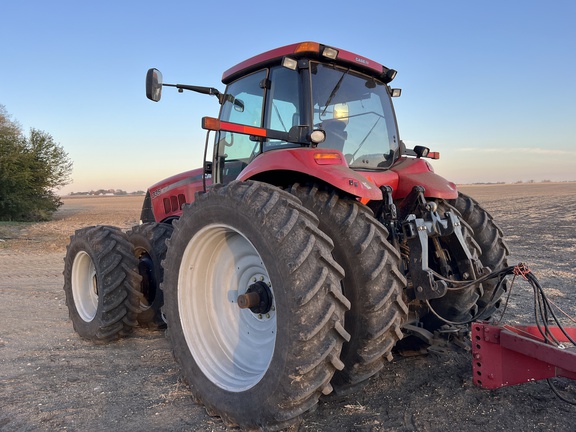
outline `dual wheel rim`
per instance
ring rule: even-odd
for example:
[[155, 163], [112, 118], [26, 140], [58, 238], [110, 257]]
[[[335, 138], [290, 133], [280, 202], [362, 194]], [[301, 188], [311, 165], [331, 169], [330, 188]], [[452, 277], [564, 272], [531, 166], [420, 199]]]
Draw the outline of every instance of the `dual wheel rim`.
[[[198, 231], [189, 242], [182, 257], [178, 280], [178, 307], [182, 329], [191, 354], [202, 371], [211, 382], [223, 389], [233, 392], [241, 392], [252, 388], [262, 379], [269, 367], [274, 353], [277, 333], [277, 316], [271, 281], [260, 255], [252, 243], [238, 230], [223, 224], [211, 224]], [[263, 307], [252, 307], [240, 304], [238, 299], [256, 288], [262, 293], [262, 287], [266, 287], [269, 294], [268, 305]]]
[[96, 315], [98, 307], [98, 293], [96, 271], [93, 261], [89, 254], [81, 250], [75, 257], [72, 268], [71, 277], [72, 292], [76, 309], [81, 319], [87, 322], [91, 322]]

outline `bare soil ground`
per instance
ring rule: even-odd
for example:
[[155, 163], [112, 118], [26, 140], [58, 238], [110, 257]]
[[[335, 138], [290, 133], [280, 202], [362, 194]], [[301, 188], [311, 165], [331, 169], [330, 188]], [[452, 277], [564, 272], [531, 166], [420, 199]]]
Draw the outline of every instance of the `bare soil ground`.
[[[0, 431], [105, 430], [139, 431], [144, 430], [186, 431], [191, 430], [228, 431], [219, 419], [208, 416], [202, 407], [195, 404], [189, 391], [179, 378], [179, 370], [162, 331], [137, 330], [133, 336], [107, 345], [95, 345], [79, 338], [72, 329], [64, 299], [62, 273], [66, 244], [76, 228], [97, 224], [109, 224], [128, 229], [138, 222], [142, 197], [104, 197], [100, 198], [66, 198], [54, 221], [30, 225], [0, 225]], [[449, 346], [443, 351], [417, 357], [397, 357], [360, 392], [341, 399], [323, 399], [315, 411], [305, 415], [299, 431], [575, 431], [576, 407], [558, 400], [543, 381], [489, 391], [473, 386], [470, 353], [455, 346]], [[510, 263], [526, 262], [535, 273], [551, 299], [572, 316], [576, 316], [576, 183], [546, 184], [463, 186], [462, 191], [476, 198], [493, 215], [504, 231], [512, 253]], [[516, 282], [505, 322], [532, 322], [532, 291], [527, 283]]]

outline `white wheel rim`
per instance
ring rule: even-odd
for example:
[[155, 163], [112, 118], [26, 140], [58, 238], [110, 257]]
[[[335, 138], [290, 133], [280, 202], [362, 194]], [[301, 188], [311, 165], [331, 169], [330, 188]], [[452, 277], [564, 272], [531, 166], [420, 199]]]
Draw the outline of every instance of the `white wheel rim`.
[[85, 251], [80, 251], [76, 256], [73, 263], [71, 275], [72, 292], [76, 309], [81, 319], [87, 322], [92, 321], [96, 314], [98, 306], [98, 297], [96, 276], [96, 272], [94, 264], [90, 256]]
[[264, 281], [273, 293], [268, 273], [258, 252], [249, 240], [231, 226], [214, 224], [205, 227], [192, 238], [183, 255], [178, 278], [178, 305], [182, 329], [191, 354], [202, 371], [211, 382], [223, 389], [234, 392], [240, 392], [251, 388], [259, 382], [269, 367], [275, 348], [277, 324], [275, 302], [267, 314], [255, 314], [249, 309], [240, 309], [237, 303], [238, 295], [244, 294], [250, 285], [257, 281]]

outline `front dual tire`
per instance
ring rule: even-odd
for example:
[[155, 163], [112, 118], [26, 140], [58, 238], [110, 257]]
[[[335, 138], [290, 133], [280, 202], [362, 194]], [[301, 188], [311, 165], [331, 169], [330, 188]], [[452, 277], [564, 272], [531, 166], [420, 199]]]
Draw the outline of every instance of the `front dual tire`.
[[140, 276], [137, 271], [137, 261], [134, 255], [132, 246], [125, 234], [117, 228], [109, 226], [94, 226], [77, 230], [70, 240], [65, 258], [64, 277], [64, 290], [70, 317], [76, 332], [85, 339], [100, 342], [108, 341], [129, 334], [136, 325], [142, 297], [139, 290]]

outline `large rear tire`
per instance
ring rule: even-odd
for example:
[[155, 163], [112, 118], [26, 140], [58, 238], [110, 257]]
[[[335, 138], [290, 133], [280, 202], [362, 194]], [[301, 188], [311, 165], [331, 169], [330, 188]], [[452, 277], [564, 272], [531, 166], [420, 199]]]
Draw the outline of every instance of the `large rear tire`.
[[172, 225], [164, 223], [145, 223], [134, 227], [127, 234], [129, 240], [134, 248], [134, 253], [138, 261], [138, 270], [142, 278], [141, 285], [141, 291], [143, 295], [142, 303], [141, 307], [142, 311], [138, 316], [138, 321], [141, 327], [156, 328], [165, 328], [165, 323], [162, 317], [161, 310], [163, 303], [163, 297], [160, 285], [163, 279], [164, 270], [161, 264], [165, 257], [167, 249], [166, 240], [169, 239], [173, 231]]
[[[481, 250], [481, 261], [483, 265], [489, 267], [493, 272], [507, 267], [508, 263], [509, 249], [504, 240], [504, 235], [501, 229], [494, 221], [492, 216], [476, 201], [472, 198], [460, 192], [458, 198], [449, 203], [459, 211], [463, 220], [470, 226], [473, 231], [473, 238], [479, 246]], [[502, 296], [509, 289], [509, 281], [505, 280], [499, 285], [499, 279], [493, 279], [483, 282], [483, 294], [477, 302], [480, 313], [480, 319], [486, 319], [492, 315], [500, 306], [500, 300]]]
[[77, 230], [70, 240], [65, 258], [64, 277], [64, 288], [69, 314], [75, 330], [81, 337], [94, 341], [108, 341], [130, 333], [137, 324], [137, 316], [140, 310], [141, 295], [139, 291], [140, 277], [137, 271], [137, 261], [133, 253], [132, 246], [124, 233], [117, 228], [108, 226], [95, 226]]
[[[343, 323], [345, 311], [351, 306], [341, 292], [342, 269], [331, 257], [332, 241], [317, 228], [317, 219], [290, 194], [265, 183], [235, 181], [225, 186], [217, 185], [185, 207], [182, 217], [174, 223], [174, 232], [168, 244], [163, 285], [169, 338], [185, 379], [199, 402], [203, 403], [210, 414], [220, 416], [227, 424], [249, 429], [261, 428], [274, 429], [288, 426], [296, 422], [299, 415], [315, 406], [321, 394], [329, 394], [332, 389], [330, 381], [335, 371], [344, 367], [339, 358], [343, 342], [349, 338]], [[258, 292], [258, 302], [243, 309], [239, 307], [239, 295]]]
[[334, 242], [333, 256], [346, 272], [342, 283], [344, 295], [351, 301], [351, 309], [346, 313], [345, 328], [351, 335], [351, 340], [343, 345], [341, 359], [345, 365], [344, 369], [335, 373], [332, 383], [337, 393], [345, 393], [352, 390], [382, 369], [386, 362], [392, 360], [392, 349], [398, 340], [402, 338], [401, 328], [407, 317], [408, 309], [403, 298], [403, 291], [406, 286], [406, 280], [400, 271], [400, 254], [387, 240], [388, 230], [374, 218], [371, 210], [353, 199], [339, 197], [335, 192], [320, 191], [316, 186], [303, 186], [296, 184], [287, 189], [302, 201], [303, 205], [315, 213], [319, 219], [319, 228], [327, 234]]

